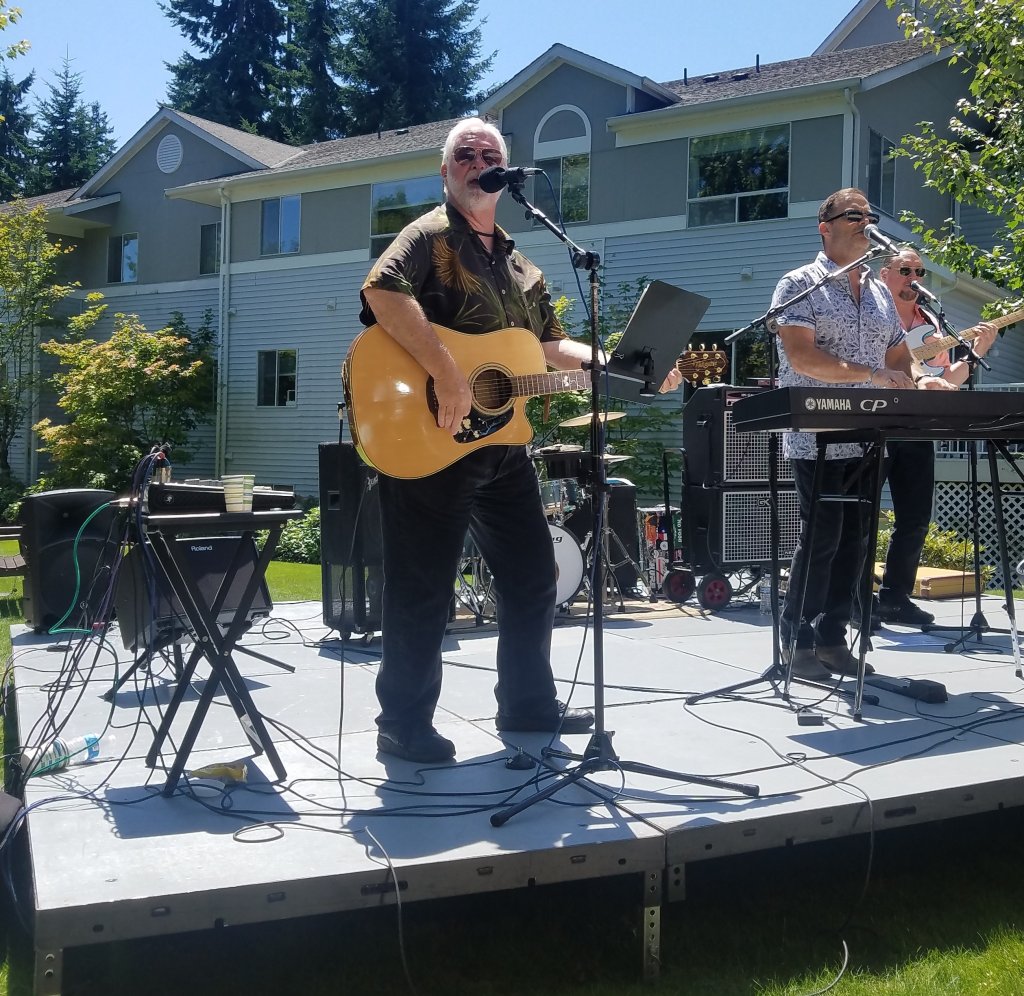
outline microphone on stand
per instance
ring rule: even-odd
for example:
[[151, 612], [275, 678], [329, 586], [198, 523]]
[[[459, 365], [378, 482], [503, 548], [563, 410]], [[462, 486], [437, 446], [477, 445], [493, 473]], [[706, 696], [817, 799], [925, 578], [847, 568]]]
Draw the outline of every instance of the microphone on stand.
[[490, 193], [498, 192], [506, 186], [511, 185], [521, 186], [525, 181], [526, 177], [543, 173], [543, 169], [532, 167], [511, 167], [494, 166], [484, 169], [480, 174], [478, 180], [480, 188], [484, 191]]
[[935, 294], [920, 284], [916, 281], [911, 281], [910, 286], [920, 297], [934, 304], [938, 304], [939, 300]]
[[874, 224], [868, 224], [863, 230], [864, 235], [879, 246], [885, 249], [893, 255], [898, 255], [902, 247], [887, 236]]

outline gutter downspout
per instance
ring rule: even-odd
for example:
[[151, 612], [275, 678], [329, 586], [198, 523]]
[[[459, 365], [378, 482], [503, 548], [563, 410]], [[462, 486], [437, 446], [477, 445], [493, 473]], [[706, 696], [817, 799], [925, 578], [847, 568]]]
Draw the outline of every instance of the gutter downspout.
[[228, 423], [228, 394], [231, 314], [230, 293], [231, 223], [231, 201], [228, 193], [222, 185], [219, 189], [221, 213], [221, 251], [218, 294], [219, 326], [218, 362], [215, 425], [215, 472], [219, 476], [225, 472]]
[[853, 89], [848, 87], [842, 92], [850, 111], [844, 122], [844, 144], [847, 144], [850, 150], [850, 160], [844, 168], [843, 187], [859, 187], [856, 177], [860, 134], [860, 115], [853, 99]]

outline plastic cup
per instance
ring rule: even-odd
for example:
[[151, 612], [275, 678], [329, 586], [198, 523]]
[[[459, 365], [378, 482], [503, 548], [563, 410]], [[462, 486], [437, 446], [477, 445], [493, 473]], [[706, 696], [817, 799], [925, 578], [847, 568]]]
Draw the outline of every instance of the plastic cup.
[[243, 475], [224, 475], [221, 479], [224, 486], [225, 506], [227, 512], [251, 512], [253, 503], [254, 475], [245, 474]]

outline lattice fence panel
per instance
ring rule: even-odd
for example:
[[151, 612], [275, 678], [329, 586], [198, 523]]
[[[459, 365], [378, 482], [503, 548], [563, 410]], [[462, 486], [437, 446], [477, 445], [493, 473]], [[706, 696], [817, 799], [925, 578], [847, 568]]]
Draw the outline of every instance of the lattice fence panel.
[[[971, 504], [970, 487], [967, 482], [937, 482], [935, 490], [933, 518], [941, 529], [954, 530], [967, 537], [971, 536]], [[1021, 583], [1019, 578], [1011, 577], [1009, 585], [1004, 584], [1000, 561], [992, 489], [990, 483], [981, 483], [979, 487], [979, 543], [982, 548], [981, 564], [994, 568], [995, 572], [988, 584], [989, 588], [999, 589]], [[1011, 572], [1024, 556], [1024, 493], [1019, 486], [1001, 485], [1001, 494]], [[968, 543], [964, 571], [973, 571], [973, 549]]]

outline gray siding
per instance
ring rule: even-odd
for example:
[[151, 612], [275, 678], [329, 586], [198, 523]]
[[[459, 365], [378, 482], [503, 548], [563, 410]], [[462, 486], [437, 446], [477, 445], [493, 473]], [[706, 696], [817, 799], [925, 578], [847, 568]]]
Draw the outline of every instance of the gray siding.
[[791, 124], [790, 185], [790, 202], [821, 201], [842, 186], [844, 118], [838, 115], [828, 117], [797, 121]]
[[884, 0], [877, 0], [874, 6], [837, 48], [848, 49], [901, 40], [904, 36], [896, 21], [899, 11], [889, 9]]

